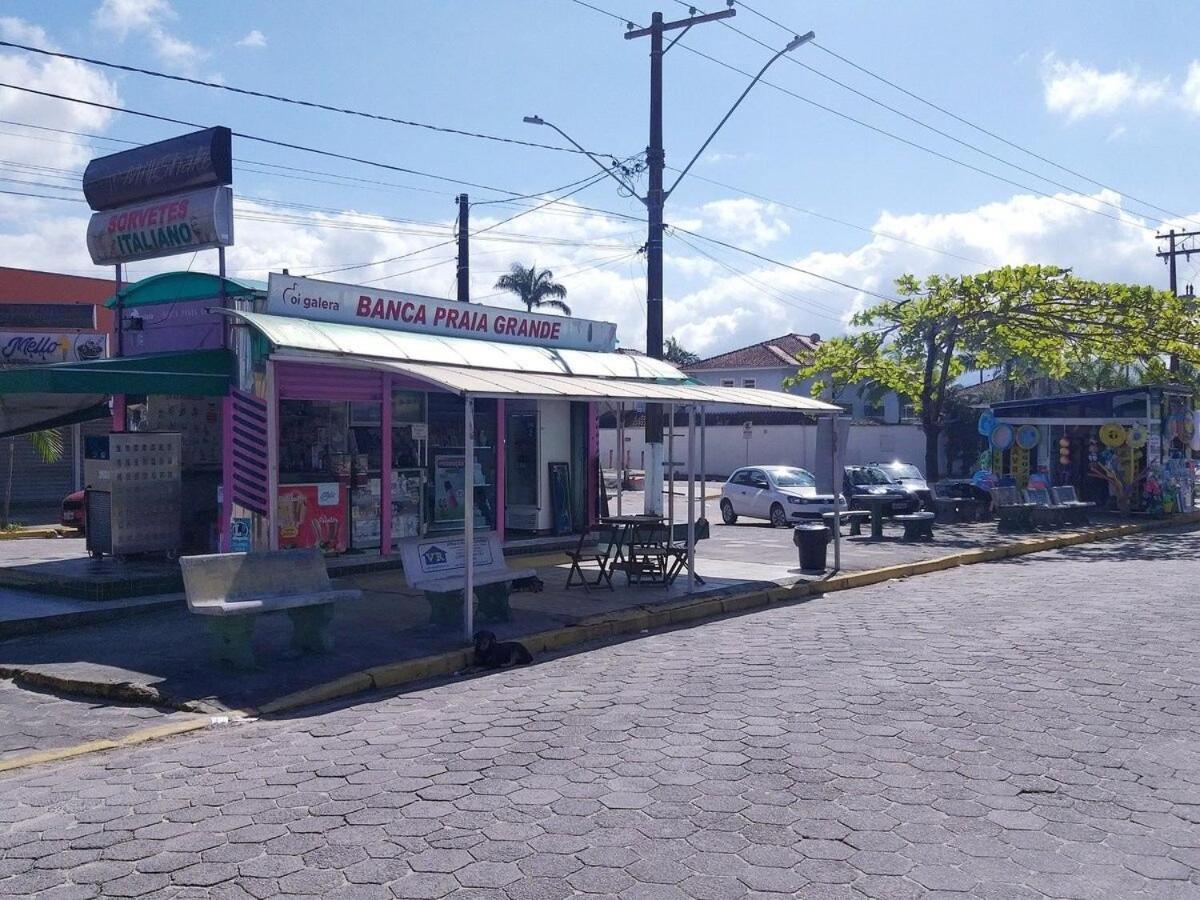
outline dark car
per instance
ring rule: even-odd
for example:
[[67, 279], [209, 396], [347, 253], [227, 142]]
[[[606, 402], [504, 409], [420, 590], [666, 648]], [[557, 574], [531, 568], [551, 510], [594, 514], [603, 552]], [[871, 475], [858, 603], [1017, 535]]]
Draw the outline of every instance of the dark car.
[[869, 505], [860, 499], [870, 495], [886, 495], [894, 498], [891, 504], [883, 508], [886, 515], [908, 514], [920, 510], [921, 500], [918, 495], [911, 491], [878, 466], [846, 466], [844, 470], [843, 491], [847, 497], [852, 509], [868, 509]]
[[78, 529], [81, 533], [85, 528], [85, 491], [76, 491], [66, 496], [61, 505], [61, 523], [64, 527]]

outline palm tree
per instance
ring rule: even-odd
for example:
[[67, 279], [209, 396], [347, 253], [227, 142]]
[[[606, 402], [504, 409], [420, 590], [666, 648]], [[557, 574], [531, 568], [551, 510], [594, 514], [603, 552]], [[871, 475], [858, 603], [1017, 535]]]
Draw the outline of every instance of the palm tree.
[[568, 317], [571, 313], [570, 307], [562, 300], [567, 294], [566, 287], [553, 281], [553, 271], [546, 269], [538, 270], [535, 264], [527, 268], [518, 263], [513, 263], [508, 273], [501, 276], [495, 284], [496, 288], [509, 291], [517, 295], [530, 312], [545, 307], [559, 310]]

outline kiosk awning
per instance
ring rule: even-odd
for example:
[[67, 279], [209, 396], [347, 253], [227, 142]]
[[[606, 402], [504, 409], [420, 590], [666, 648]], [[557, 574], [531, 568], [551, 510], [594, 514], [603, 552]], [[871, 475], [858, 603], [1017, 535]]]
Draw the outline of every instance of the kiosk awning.
[[513, 372], [470, 367], [365, 359], [352, 360], [320, 354], [284, 352], [273, 355], [277, 359], [352, 366], [392, 372], [448, 392], [484, 398], [545, 398], [587, 401], [640, 402], [739, 406], [795, 410], [814, 415], [830, 415], [844, 412], [840, 407], [804, 396], [768, 390], [720, 387], [684, 382], [590, 377], [532, 372]]
[[167, 394], [197, 396], [221, 396], [228, 393], [233, 373], [233, 356], [226, 350], [193, 351], [0, 369], [0, 436], [11, 436], [100, 417], [105, 414], [104, 403], [112, 394]]
[[209, 396], [227, 394], [233, 371], [233, 356], [226, 350], [199, 350], [190, 352], [168, 353], [0, 369], [0, 395], [41, 393], [48, 394], [171, 394]]

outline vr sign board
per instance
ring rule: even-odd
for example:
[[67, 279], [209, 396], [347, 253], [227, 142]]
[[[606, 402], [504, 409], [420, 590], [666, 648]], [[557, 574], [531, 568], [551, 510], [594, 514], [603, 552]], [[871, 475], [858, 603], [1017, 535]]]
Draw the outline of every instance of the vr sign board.
[[539, 314], [352, 285], [333, 283], [272, 273], [269, 279], [267, 312], [276, 315], [404, 331], [578, 350], [613, 351], [616, 345], [616, 326], [611, 323]]
[[91, 160], [82, 178], [84, 194], [95, 213], [89, 222], [87, 240], [92, 260], [98, 265], [126, 263], [233, 244], [231, 132], [220, 126]]

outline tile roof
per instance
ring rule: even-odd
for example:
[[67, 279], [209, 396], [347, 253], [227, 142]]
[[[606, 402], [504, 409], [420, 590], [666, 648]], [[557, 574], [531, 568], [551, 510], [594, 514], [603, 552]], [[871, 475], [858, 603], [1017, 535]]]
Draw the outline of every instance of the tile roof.
[[722, 369], [761, 368], [792, 368], [796, 366], [798, 357], [802, 358], [810, 355], [820, 343], [820, 336], [789, 333], [777, 337], [701, 360], [694, 364], [682, 367], [684, 371]]

